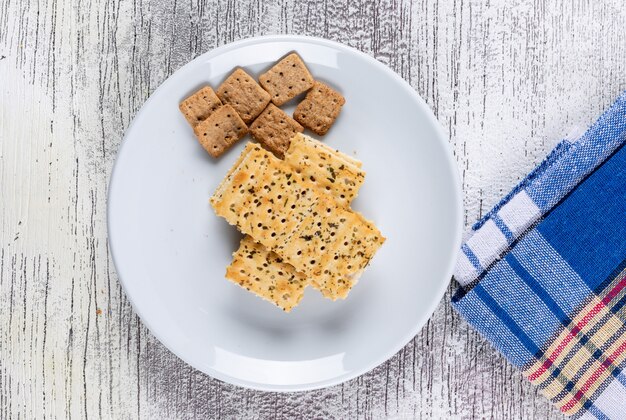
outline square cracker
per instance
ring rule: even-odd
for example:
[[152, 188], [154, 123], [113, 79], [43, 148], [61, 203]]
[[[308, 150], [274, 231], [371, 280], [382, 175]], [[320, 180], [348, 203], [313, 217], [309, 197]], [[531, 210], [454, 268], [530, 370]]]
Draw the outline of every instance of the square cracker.
[[301, 177], [315, 183], [320, 190], [332, 196], [339, 206], [347, 208], [356, 197], [365, 179], [365, 172], [360, 168], [361, 162], [326, 145], [308, 136], [302, 134], [298, 134], [291, 139], [291, 144], [284, 158], [285, 162], [292, 166]]
[[270, 93], [272, 102], [279, 106], [287, 102], [302, 93], [308, 90], [313, 86], [314, 80], [301, 58], [295, 53], [291, 53], [282, 59], [266, 72], [259, 77], [260, 85]]
[[202, 122], [194, 127], [194, 131], [199, 141], [206, 151], [212, 156], [217, 158], [233, 144], [241, 138], [247, 133], [247, 127], [231, 105], [223, 105]]
[[281, 259], [276, 253], [270, 251], [262, 245], [256, 242], [249, 236], [245, 236], [242, 240], [239, 248], [233, 255], [233, 261], [226, 269], [226, 278], [262, 298], [266, 299], [287, 312], [297, 305], [303, 296], [305, 287], [308, 283], [307, 278]]
[[296, 232], [290, 239], [285, 248], [277, 247], [275, 251], [288, 262], [310, 279], [312, 285], [326, 297], [333, 300], [346, 297], [351, 288], [355, 285], [363, 271], [380, 246], [384, 243], [385, 239], [373, 225], [354, 212], [332, 207], [332, 200], [317, 200], [308, 213]]
[[296, 171], [287, 164], [258, 146], [252, 146], [230, 174], [226, 183], [220, 185], [210, 201], [217, 215], [225, 218], [230, 224], [238, 226], [241, 231], [277, 254], [299, 272], [313, 281], [326, 297], [333, 299], [344, 297], [385, 239], [376, 228], [359, 214], [338, 206], [332, 197], [319, 191], [319, 187], [309, 181], [298, 179]]
[[293, 139], [292, 144], [302, 144], [302, 148], [305, 148], [314, 153], [320, 153], [324, 152], [332, 156], [331, 159], [338, 162], [343, 161], [361, 168], [362, 166], [362, 162], [355, 158], [336, 149], [334, 149], [326, 144], [307, 135], [303, 134], [297, 134], [297, 139]]
[[252, 136], [269, 150], [279, 157], [282, 158], [289, 147], [291, 139], [298, 133], [303, 132], [303, 127], [281, 109], [270, 103], [267, 107], [256, 119], [251, 125], [250, 130]]
[[[338, 205], [348, 208], [351, 201], [356, 195], [363, 181], [365, 173], [360, 170], [361, 162], [322, 143], [308, 136], [301, 134], [296, 134], [285, 156], [284, 161], [295, 169], [297, 174], [304, 180], [314, 178], [322, 191], [333, 196]], [[333, 298], [335, 296], [345, 298], [354, 282], [347, 282], [335, 287], [334, 291], [306, 278], [306, 283], [321, 291], [323, 295]], [[273, 240], [276, 236], [272, 237], [272, 232], [263, 225], [259, 226], [257, 221], [257, 225], [249, 223], [248, 229], [266, 240]], [[254, 270], [246, 269], [236, 274], [236, 281], [247, 283], [258, 282]], [[313, 249], [319, 249], [320, 254], [326, 251], [325, 245], [317, 242], [315, 231], [302, 233], [304, 236], [311, 235], [311, 239], [305, 242], [305, 246], [309, 245]], [[296, 200], [292, 203], [288, 202], [288, 197], [281, 195], [272, 204], [290, 206], [295, 204], [302, 209], [306, 208], [304, 199]], [[255, 251], [255, 256], [259, 261], [272, 258], [269, 254], [276, 254], [259, 244]], [[284, 276], [290, 277], [297, 274], [303, 276], [291, 265], [283, 262], [280, 270]], [[248, 206], [248, 213], [267, 211], [270, 207], [265, 207], [257, 200], [256, 204], [253, 199]], [[225, 182], [254, 145], [249, 142], [243, 153], [225, 178]], [[288, 232], [294, 229], [297, 225], [294, 221], [280, 218], [284, 231]], [[331, 182], [326, 178], [329, 173], [329, 165], [336, 175], [336, 182]], [[236, 253], [244, 252], [242, 248], [247, 241], [256, 242], [248, 235]], [[346, 195], [346, 189], [351, 192]], [[266, 281], [261, 277], [261, 282]]]
[[205, 86], [181, 102], [179, 108], [191, 126], [194, 127], [207, 118], [223, 104], [210, 86]]
[[321, 82], [316, 81], [313, 87], [307, 94], [304, 100], [298, 104], [294, 112], [294, 119], [307, 128], [319, 135], [325, 135], [333, 124], [340, 112], [342, 107], [345, 103], [344, 97], [336, 91]]
[[270, 101], [270, 96], [253, 78], [240, 68], [238, 68], [220, 85], [217, 91], [217, 95], [223, 103], [231, 105], [238, 113], [243, 121], [247, 124], [251, 123], [265, 108]]
[[[337, 242], [332, 255], [326, 255], [324, 259], [325, 271], [320, 275], [315, 275], [311, 280], [312, 284], [326, 297], [334, 300], [338, 298], [344, 299], [355, 284], [377, 250], [381, 247], [385, 240], [374, 225], [357, 212], [353, 212], [354, 218], [351, 223], [347, 223], [343, 231], [337, 234], [345, 239]], [[350, 273], [342, 277], [341, 273]]]

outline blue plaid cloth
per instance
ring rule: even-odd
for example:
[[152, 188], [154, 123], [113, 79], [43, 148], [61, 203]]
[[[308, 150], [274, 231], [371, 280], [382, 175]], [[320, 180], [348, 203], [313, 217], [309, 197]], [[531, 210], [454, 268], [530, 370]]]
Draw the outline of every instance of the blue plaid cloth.
[[626, 271], [626, 91], [579, 139], [562, 141], [546, 159], [491, 211], [473, 227], [472, 234], [462, 247], [454, 275], [461, 286], [451, 301], [456, 310], [533, 383], [565, 414], [581, 418], [626, 419]]

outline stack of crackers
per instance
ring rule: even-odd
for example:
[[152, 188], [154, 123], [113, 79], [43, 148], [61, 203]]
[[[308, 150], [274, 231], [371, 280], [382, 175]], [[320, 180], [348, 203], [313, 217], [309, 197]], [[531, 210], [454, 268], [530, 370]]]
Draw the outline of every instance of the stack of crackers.
[[[209, 86], [204, 87], [180, 103], [180, 109], [191, 126], [199, 142], [210, 155], [217, 158], [249, 132], [253, 138], [281, 159], [289, 147], [291, 138], [297, 133], [302, 133], [306, 127], [317, 135], [325, 135], [339, 114], [345, 101], [341, 94], [322, 82], [315, 80], [300, 57], [295, 53], [291, 53], [278, 62], [266, 72], [260, 75], [258, 82], [241, 68], [237, 68], [215, 91]], [[297, 106], [292, 118], [279, 107], [306, 92], [306, 96]]]
[[[349, 208], [365, 178], [360, 162], [303, 134], [304, 127], [319, 135], [325, 135], [333, 124], [345, 102], [343, 96], [327, 85], [314, 79], [299, 56], [292, 52], [259, 77], [259, 83], [239, 67], [215, 91], [209, 86], [204, 87], [183, 101], [180, 108], [202, 146], [212, 157], [218, 157], [249, 132], [259, 144], [249, 143], [210, 199], [215, 212], [245, 234], [226, 272], [227, 278], [288, 312], [301, 301], [306, 286], [310, 285], [329, 299], [345, 298], [385, 239], [374, 224]], [[306, 92], [306, 96], [297, 106], [292, 118], [279, 107]]]
[[349, 205], [356, 196], [365, 176], [360, 162], [309, 137], [299, 133], [293, 137], [282, 160], [255, 144], [249, 142], [210, 200], [215, 212], [245, 234], [231, 264], [227, 269], [226, 277], [250, 291], [272, 302], [288, 312], [299, 303], [308, 284], [330, 299], [345, 298], [385, 239], [377, 228], [360, 214], [350, 209]]

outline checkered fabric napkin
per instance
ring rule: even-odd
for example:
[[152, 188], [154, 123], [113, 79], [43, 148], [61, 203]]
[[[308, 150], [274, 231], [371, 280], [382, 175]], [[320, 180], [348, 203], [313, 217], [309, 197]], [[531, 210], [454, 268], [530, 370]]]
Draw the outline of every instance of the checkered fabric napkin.
[[462, 247], [454, 276], [461, 286], [452, 299], [453, 305], [464, 318], [485, 337], [565, 414], [583, 418], [626, 419], [626, 262], [626, 91], [580, 138], [561, 142], [544, 161], [474, 227], [471, 235]]

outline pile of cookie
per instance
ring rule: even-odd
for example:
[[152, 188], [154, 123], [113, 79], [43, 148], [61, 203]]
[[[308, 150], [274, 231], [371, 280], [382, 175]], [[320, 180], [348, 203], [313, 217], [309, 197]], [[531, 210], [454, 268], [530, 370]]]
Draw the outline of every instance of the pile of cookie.
[[216, 213], [245, 234], [226, 272], [226, 278], [288, 312], [300, 302], [307, 286], [311, 286], [330, 300], [345, 299], [385, 239], [375, 225], [349, 206], [366, 178], [360, 162], [308, 136], [298, 133], [292, 139], [282, 160], [256, 144], [249, 142], [209, 201]]
[[[318, 135], [325, 135], [339, 114], [345, 101], [342, 95], [324, 83], [315, 80], [298, 54], [292, 53], [283, 58], [259, 77], [259, 83], [241, 68], [237, 68], [215, 91], [209, 86], [204, 87], [180, 103], [180, 109], [191, 126], [200, 143], [211, 156], [217, 158], [236, 142], [250, 132], [253, 138], [281, 159], [284, 155], [294, 135], [303, 132], [305, 127]], [[306, 96], [296, 107], [293, 118], [278, 108], [307, 91]]]
[[[385, 239], [376, 226], [350, 207], [364, 180], [365, 174], [359, 161], [303, 134], [305, 127], [318, 135], [325, 135], [336, 120], [345, 102], [342, 95], [324, 83], [315, 80], [300, 57], [292, 52], [280, 60], [256, 80], [239, 67], [214, 91], [209, 85], [204, 87], [180, 103], [180, 109], [193, 129], [200, 143], [210, 155], [217, 158], [249, 132], [260, 144], [248, 143], [209, 201], [215, 212], [245, 235], [226, 270], [226, 278], [287, 312], [299, 304], [308, 285], [317, 290], [330, 300], [345, 299]], [[305, 97], [296, 107], [292, 118], [279, 107], [307, 92]]]

